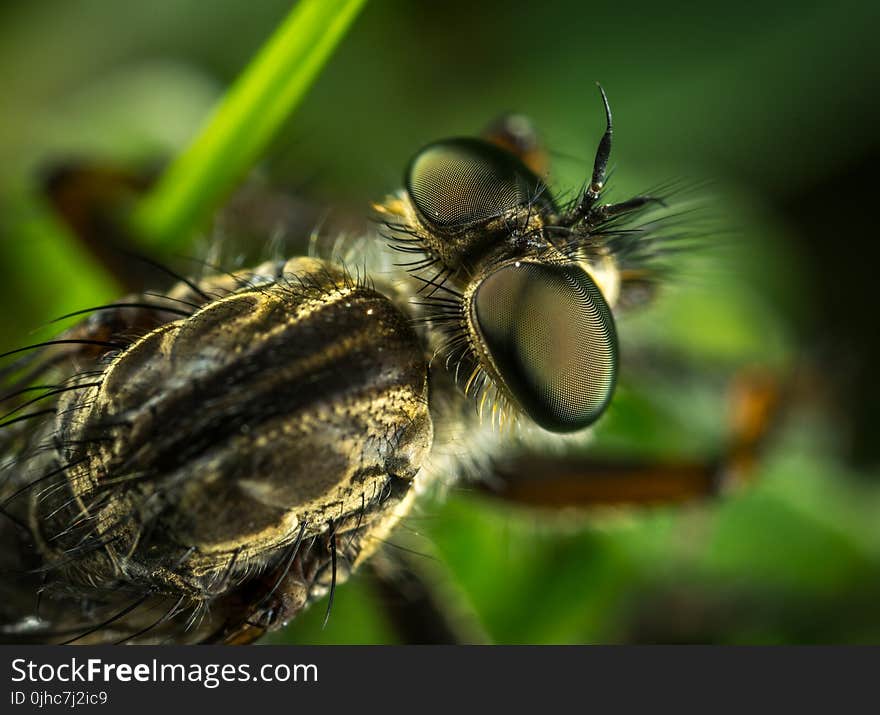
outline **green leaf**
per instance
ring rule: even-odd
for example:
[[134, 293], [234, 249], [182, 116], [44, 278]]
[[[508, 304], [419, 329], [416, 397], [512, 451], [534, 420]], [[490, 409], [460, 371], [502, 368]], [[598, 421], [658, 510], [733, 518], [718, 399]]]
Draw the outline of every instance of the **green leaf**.
[[194, 231], [198, 230], [242, 177], [260, 157], [281, 126], [305, 95], [366, 0], [300, 0], [222, 100], [195, 141], [177, 159], [135, 210], [133, 220], [135, 231], [149, 245], [170, 249], [186, 245]]

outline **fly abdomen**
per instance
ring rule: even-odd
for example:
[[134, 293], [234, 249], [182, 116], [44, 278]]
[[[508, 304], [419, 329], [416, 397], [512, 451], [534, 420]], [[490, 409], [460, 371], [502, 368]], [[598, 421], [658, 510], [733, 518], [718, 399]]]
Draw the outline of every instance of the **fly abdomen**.
[[370, 534], [397, 518], [400, 504], [431, 445], [432, 429], [427, 402], [427, 368], [424, 350], [408, 321], [391, 300], [372, 288], [355, 283], [340, 270], [312, 262], [320, 269], [255, 288], [246, 287], [206, 305], [190, 317], [158, 327], [111, 360], [97, 387], [75, 391], [58, 404], [56, 437], [60, 462], [69, 466], [65, 493], [33, 501], [34, 522], [40, 525], [42, 547], [50, 560], [81, 553], [68, 568], [70, 578], [84, 584], [136, 583], [148, 591], [207, 599], [228, 591], [262, 570], [271, 569], [293, 543], [347, 530], [345, 559], [351, 562], [370, 549]]

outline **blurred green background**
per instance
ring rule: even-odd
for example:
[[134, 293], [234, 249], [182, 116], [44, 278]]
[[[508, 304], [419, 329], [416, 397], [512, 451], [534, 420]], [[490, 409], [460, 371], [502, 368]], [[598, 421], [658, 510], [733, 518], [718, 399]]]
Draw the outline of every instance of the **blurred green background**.
[[[553, 185], [572, 189], [584, 179], [604, 123], [594, 83], [601, 79], [615, 112], [613, 197], [621, 198], [669, 180], [706, 183], [719, 224], [718, 251], [692, 261], [654, 307], [621, 321], [625, 366], [615, 405], [596, 430], [595, 453], [655, 456], [713, 455], [724, 440], [726, 379], [749, 366], [769, 366], [787, 376], [806, 374], [759, 468], [754, 488], [711, 504], [597, 515], [535, 513], [478, 495], [465, 484], [442, 499], [425, 500], [392, 540], [425, 555], [416, 559], [475, 638], [512, 643], [641, 642], [880, 642], [880, 488], [876, 441], [880, 396], [871, 372], [878, 356], [873, 267], [867, 257], [876, 236], [869, 212], [878, 145], [876, 30], [880, 12], [872, 2], [703, 5], [683, 2], [426, 3], [372, 0], [258, 170], [261, 180], [342, 214], [366, 214], [369, 203], [397, 187], [405, 161], [418, 146], [442, 136], [475, 133], [501, 112], [513, 110], [531, 116], [554, 155]], [[210, 108], [289, 9], [288, 0], [155, 0], [149, 4], [112, 0], [36, 0], [0, 4], [0, 350], [19, 345], [31, 329], [58, 315], [113, 297], [115, 288], [98, 270], [73, 262], [77, 249], [55, 224], [39, 192], [39, 176], [61, 160], [86, 158], [139, 167], [164, 162], [189, 141]], [[322, 629], [323, 605], [313, 609], [275, 640], [313, 643], [395, 642], [397, 638], [369, 576], [361, 573], [339, 589], [329, 623]], [[213, 227], [207, 237], [235, 241], [228, 226]], [[255, 229], [258, 253], [271, 238]]]

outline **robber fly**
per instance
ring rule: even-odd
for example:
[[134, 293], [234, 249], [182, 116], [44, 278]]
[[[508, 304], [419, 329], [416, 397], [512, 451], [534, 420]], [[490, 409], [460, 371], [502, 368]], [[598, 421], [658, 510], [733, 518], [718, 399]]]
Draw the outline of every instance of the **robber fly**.
[[534, 158], [515, 136], [446, 139], [421, 148], [406, 168], [403, 189], [378, 205], [379, 231], [362, 250], [371, 257], [366, 272], [346, 262], [304, 256], [266, 262], [253, 269], [181, 280], [164, 294], [142, 293], [101, 308], [50, 342], [18, 351], [0, 374], [9, 387], [0, 432], [1, 476], [0, 641], [61, 643], [252, 642], [328, 594], [374, 553], [420, 493], [435, 484], [482, 472], [499, 453], [531, 454], [553, 440], [579, 439], [602, 416], [614, 394], [619, 364], [615, 312], [633, 288], [644, 289], [658, 235], [651, 213], [663, 207], [659, 198], [641, 195], [616, 204], [602, 201], [612, 137], [612, 112], [602, 90], [606, 123], [588, 184], [563, 206], [551, 195]]

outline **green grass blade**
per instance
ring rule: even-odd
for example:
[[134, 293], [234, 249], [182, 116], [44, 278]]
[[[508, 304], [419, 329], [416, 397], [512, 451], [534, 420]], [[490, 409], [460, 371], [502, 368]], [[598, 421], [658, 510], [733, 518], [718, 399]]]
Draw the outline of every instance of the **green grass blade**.
[[146, 244], [167, 250], [184, 247], [243, 176], [258, 160], [281, 126], [302, 99], [366, 0], [301, 0], [291, 11], [222, 100], [196, 139], [168, 169], [154, 188], [136, 208], [133, 218], [135, 231]]

